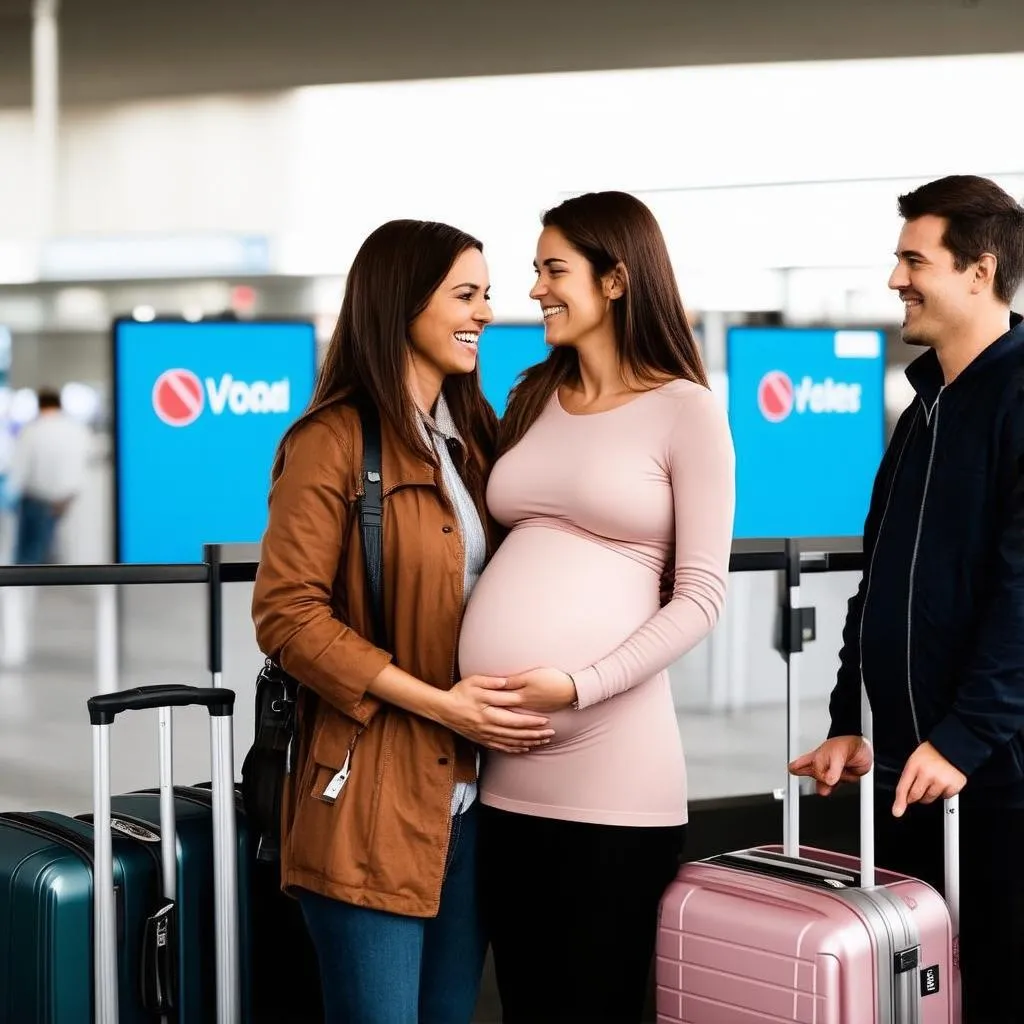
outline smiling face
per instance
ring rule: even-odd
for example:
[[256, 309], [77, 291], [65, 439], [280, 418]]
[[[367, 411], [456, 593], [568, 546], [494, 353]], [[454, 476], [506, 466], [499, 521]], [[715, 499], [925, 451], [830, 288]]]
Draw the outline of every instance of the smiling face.
[[447, 375], [473, 373], [477, 363], [479, 339], [484, 327], [494, 318], [489, 303], [489, 281], [487, 265], [482, 253], [477, 248], [467, 248], [455, 261], [445, 279], [433, 294], [427, 305], [409, 327], [411, 369], [421, 379], [437, 386], [430, 389], [436, 392]]
[[552, 346], [566, 345], [576, 347], [582, 341], [603, 331], [614, 330], [611, 300], [622, 295], [622, 289], [612, 280], [613, 274], [597, 280], [592, 264], [570, 244], [557, 228], [547, 227], [542, 232], [538, 241], [535, 264], [537, 280], [529, 295], [540, 303], [545, 326], [545, 341]]
[[962, 271], [955, 269], [953, 253], [942, 243], [947, 223], [944, 218], [928, 214], [906, 222], [901, 232], [897, 248], [897, 264], [889, 280], [889, 287], [898, 292], [904, 304], [903, 339], [909, 344], [939, 347], [956, 336], [971, 319], [977, 287], [976, 264], [970, 264]]

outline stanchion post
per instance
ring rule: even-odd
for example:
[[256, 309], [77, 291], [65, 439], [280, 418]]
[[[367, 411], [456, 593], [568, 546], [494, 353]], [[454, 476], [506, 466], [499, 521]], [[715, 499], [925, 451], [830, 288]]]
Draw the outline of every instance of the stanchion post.
[[[802, 612], [800, 606], [800, 592], [801, 572], [799, 540], [786, 539], [786, 567], [782, 590], [782, 648], [787, 665], [787, 714], [786, 737], [787, 764], [794, 758], [799, 742], [799, 712], [800, 708], [799, 667], [793, 656], [803, 650]], [[799, 857], [800, 788], [798, 778], [787, 772], [785, 792], [783, 835], [786, 856]]]
[[117, 587], [111, 583], [94, 587], [96, 606], [96, 647], [95, 652], [96, 690], [99, 694], [116, 691], [119, 687], [119, 678], [118, 667], [120, 647]]
[[223, 589], [222, 566], [222, 549], [220, 544], [206, 544], [204, 548], [204, 558], [208, 571], [208, 624], [208, 668], [211, 679], [211, 685], [216, 687], [221, 685], [223, 668]]

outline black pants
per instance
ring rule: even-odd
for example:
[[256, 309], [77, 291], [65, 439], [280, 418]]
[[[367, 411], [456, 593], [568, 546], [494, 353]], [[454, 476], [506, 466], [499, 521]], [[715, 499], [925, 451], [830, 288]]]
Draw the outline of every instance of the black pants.
[[[966, 791], [960, 799], [961, 897], [960, 963], [964, 1002], [964, 1024], [1024, 1024], [1024, 811], [981, 807]], [[901, 820], [891, 817], [892, 795], [880, 790], [876, 800], [876, 861], [879, 866], [916, 876], [943, 893], [944, 885], [941, 801], [928, 806], [912, 805]]]
[[480, 824], [480, 871], [485, 921], [489, 930], [505, 1024], [640, 1024], [656, 937], [658, 905], [662, 894], [675, 875], [684, 844], [686, 827], [631, 827], [578, 823], [509, 813], [482, 806]]

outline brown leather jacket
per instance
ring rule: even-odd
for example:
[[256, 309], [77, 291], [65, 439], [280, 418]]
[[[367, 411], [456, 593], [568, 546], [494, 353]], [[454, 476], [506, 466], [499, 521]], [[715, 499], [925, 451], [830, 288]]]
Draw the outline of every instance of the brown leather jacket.
[[[436, 916], [450, 833], [450, 804], [455, 782], [474, 778], [475, 748], [444, 727], [381, 702], [366, 693], [367, 686], [391, 660], [416, 677], [445, 690], [456, 680], [457, 637], [463, 611], [463, 551], [455, 514], [443, 491], [440, 470], [408, 449], [386, 423], [382, 423], [383, 543], [385, 619], [390, 652], [368, 641], [371, 620], [356, 500], [361, 487], [362, 437], [357, 411], [340, 401], [316, 409], [290, 436], [270, 495], [269, 516], [253, 598], [253, 614], [259, 647], [300, 681], [298, 748], [282, 814], [282, 886], [303, 888], [350, 903], [411, 916]], [[351, 751], [350, 776], [334, 802], [324, 791]], [[474, 497], [487, 524], [481, 485]]]

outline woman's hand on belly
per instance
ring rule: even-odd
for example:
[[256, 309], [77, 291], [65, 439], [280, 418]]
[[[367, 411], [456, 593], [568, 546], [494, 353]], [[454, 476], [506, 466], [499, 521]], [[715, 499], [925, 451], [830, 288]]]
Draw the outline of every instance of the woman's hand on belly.
[[547, 744], [554, 732], [545, 716], [518, 710], [525, 707], [525, 700], [520, 690], [513, 689], [505, 679], [479, 675], [475, 675], [463, 679], [444, 694], [439, 719], [443, 725], [481, 746], [507, 753], [524, 753], [537, 746]]
[[507, 678], [507, 688], [522, 695], [522, 706], [532, 711], [543, 713], [563, 710], [572, 706], [578, 698], [572, 677], [567, 673], [559, 669], [547, 667], [535, 669]]

